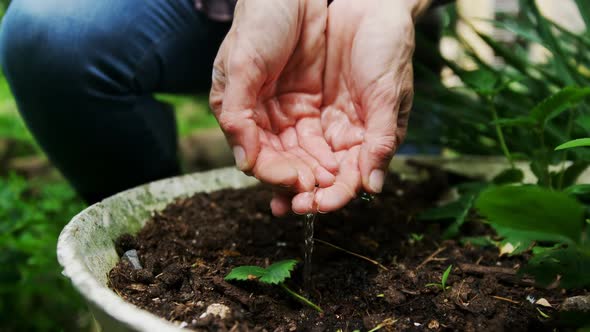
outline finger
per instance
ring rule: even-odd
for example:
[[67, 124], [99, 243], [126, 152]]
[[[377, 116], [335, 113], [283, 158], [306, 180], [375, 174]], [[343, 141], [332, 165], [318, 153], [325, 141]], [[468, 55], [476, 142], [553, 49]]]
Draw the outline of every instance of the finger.
[[277, 217], [282, 217], [288, 214], [291, 209], [291, 199], [293, 195], [289, 193], [283, 192], [275, 191], [271, 200], [270, 205], [272, 214]]
[[316, 181], [314, 174], [311, 168], [297, 156], [290, 151], [285, 151], [281, 153], [289, 162], [291, 166], [297, 170], [297, 182], [294, 187], [297, 192], [308, 192], [313, 191], [315, 187]]
[[233, 153], [236, 165], [239, 169], [246, 172], [251, 170], [257, 159], [260, 150], [259, 129], [256, 122], [253, 118], [254, 112], [252, 109], [245, 109], [239, 112], [229, 112], [223, 111], [217, 118], [221, 128], [224, 133]]
[[276, 151], [268, 147], [264, 147], [260, 152], [253, 169], [253, 175], [261, 181], [273, 185], [288, 188], [294, 187], [298, 181], [298, 177], [299, 175], [297, 169], [292, 166], [292, 162], [284, 156], [278, 151]]
[[359, 147], [354, 147], [347, 151], [341, 163], [339, 173], [336, 177], [334, 184], [330, 187], [318, 189], [315, 196], [315, 200], [318, 212], [325, 213], [337, 210], [343, 207], [351, 200], [355, 197], [361, 186], [361, 178], [358, 166]]
[[329, 172], [336, 172], [338, 168], [338, 163], [331, 148], [326, 141], [323, 135], [322, 130], [321, 123], [319, 118], [302, 118], [296, 125], [296, 129], [300, 148], [301, 147], [310, 155], [316, 158], [320, 165]]
[[[260, 148], [259, 135], [255, 110], [259, 93], [265, 81], [267, 73], [264, 65], [259, 57], [250, 52], [238, 52], [245, 47], [243, 39], [238, 35], [237, 31], [232, 30], [226, 38], [218, 55], [219, 63], [215, 63], [214, 78], [223, 77], [224, 85], [214, 86], [211, 96], [216, 98], [212, 104], [215, 115], [233, 151], [237, 167], [243, 171], [249, 171], [255, 164]], [[217, 103], [218, 95], [222, 95], [221, 106]]]
[[[299, 138], [295, 129], [291, 128], [288, 128], [280, 134], [280, 138], [282, 145], [287, 152], [295, 156], [305, 163], [312, 171], [315, 179], [314, 185], [317, 185], [321, 187], [326, 187], [330, 185], [334, 182], [334, 175], [323, 167], [313, 155], [311, 155], [299, 146]], [[334, 161], [337, 166], [337, 162], [334, 156]]]
[[315, 212], [318, 208], [314, 209], [314, 197], [315, 197], [313, 192], [303, 192], [305, 193], [300, 193], [294, 196], [291, 203], [292, 208], [294, 213], [301, 215]]

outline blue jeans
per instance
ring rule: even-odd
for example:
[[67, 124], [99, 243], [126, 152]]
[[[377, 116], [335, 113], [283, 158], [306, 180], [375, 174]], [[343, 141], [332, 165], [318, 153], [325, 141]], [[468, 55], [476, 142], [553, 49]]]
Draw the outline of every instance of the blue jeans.
[[209, 90], [213, 59], [230, 24], [211, 21], [194, 9], [193, 0], [13, 0], [5, 15], [0, 30], [0, 63], [16, 100], [20, 112], [34, 136], [50, 159], [87, 202], [93, 203], [122, 190], [153, 180], [175, 175], [180, 172], [177, 153], [177, 138], [173, 108], [154, 99], [153, 93], [184, 93], [205, 92]]

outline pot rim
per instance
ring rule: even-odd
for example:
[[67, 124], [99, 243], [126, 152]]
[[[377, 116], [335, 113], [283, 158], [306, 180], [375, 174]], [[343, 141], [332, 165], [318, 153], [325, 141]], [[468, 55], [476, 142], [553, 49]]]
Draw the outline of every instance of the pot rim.
[[[79, 250], [74, 239], [80, 229], [80, 224], [90, 220], [84, 220], [89, 214], [101, 216], [106, 212], [106, 205], [110, 202], [121, 199], [126, 200], [136, 194], [145, 192], [146, 188], [152, 187], [156, 188], [173, 184], [174, 182], [181, 183], [193, 180], [202, 180], [207, 183], [210, 178], [225, 180], [223, 184], [215, 179], [212, 189], [194, 188], [193, 192], [188, 189], [181, 189], [177, 194], [168, 196], [169, 201], [199, 192], [205, 192], [222, 188], [237, 188], [236, 183], [243, 183], [242, 187], [258, 182], [244, 175], [235, 168], [231, 167], [184, 175], [160, 180], [132, 188], [114, 195], [86, 208], [72, 218], [62, 231], [58, 239], [57, 250], [58, 260], [63, 269], [62, 274], [71, 280], [74, 287], [90, 305], [97, 308], [132, 330], [145, 331], [177, 332], [181, 330], [179, 326], [126, 301], [97, 279], [86, 265], [82, 254]], [[105, 218], [101, 218], [100, 225], [105, 226]]]

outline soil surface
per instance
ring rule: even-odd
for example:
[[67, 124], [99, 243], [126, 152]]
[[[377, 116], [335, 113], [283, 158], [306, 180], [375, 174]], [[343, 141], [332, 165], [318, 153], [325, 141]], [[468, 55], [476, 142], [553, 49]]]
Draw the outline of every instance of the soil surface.
[[[317, 216], [315, 227], [316, 238], [380, 262], [387, 270], [355, 256], [316, 241], [313, 257], [313, 289], [308, 296], [325, 311], [321, 313], [299, 303], [278, 286], [263, 285], [255, 281], [227, 282], [223, 280], [232, 268], [243, 265], [266, 266], [280, 260], [296, 258], [303, 261], [303, 217], [296, 216], [280, 219], [272, 217], [269, 207], [271, 192], [263, 186], [240, 190], [226, 190], [179, 200], [154, 216], [136, 236], [124, 235], [116, 243], [120, 256], [127, 250], [136, 249], [143, 268], [136, 271], [125, 258], [109, 273], [110, 287], [127, 301], [187, 328], [206, 331], [368, 331], [380, 327], [382, 331], [396, 330], [525, 331], [553, 330], [555, 321], [543, 317], [537, 309], [552, 317], [556, 316], [554, 309], [535, 306], [526, 297], [544, 298], [555, 307], [568, 293], [556, 288], [550, 290], [534, 286], [533, 279], [516, 277], [515, 270], [525, 263], [527, 257], [499, 257], [497, 248], [481, 248], [440, 239], [441, 225], [417, 221], [415, 215], [431, 206], [449, 186], [446, 174], [436, 174], [421, 185], [402, 181], [394, 175], [390, 176], [382, 193], [369, 202], [358, 198], [339, 212]], [[287, 284], [290, 288], [302, 292], [303, 263], [299, 263]], [[214, 315], [203, 316], [209, 306], [218, 303], [232, 309], [224, 319]], [[425, 284], [439, 282], [444, 271], [451, 263], [453, 267], [447, 283], [451, 287], [445, 291]], [[490, 233], [485, 227], [469, 223], [466, 231], [472, 234]]]

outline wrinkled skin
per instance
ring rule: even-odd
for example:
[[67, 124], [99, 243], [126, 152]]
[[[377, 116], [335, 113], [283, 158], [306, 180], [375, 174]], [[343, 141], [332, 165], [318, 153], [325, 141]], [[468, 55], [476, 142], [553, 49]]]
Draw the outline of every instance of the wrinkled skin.
[[328, 212], [344, 207], [361, 190], [370, 193], [380, 193], [388, 163], [405, 135], [413, 88], [411, 60], [414, 43], [411, 9], [407, 2], [395, 0], [335, 0], [328, 9], [323, 1], [299, 0], [282, 1], [270, 0], [239, 1], [232, 27], [221, 47], [215, 62], [210, 100], [214, 112], [234, 152], [238, 168], [277, 188], [271, 204], [273, 215], [284, 215], [292, 209], [295, 213]]

